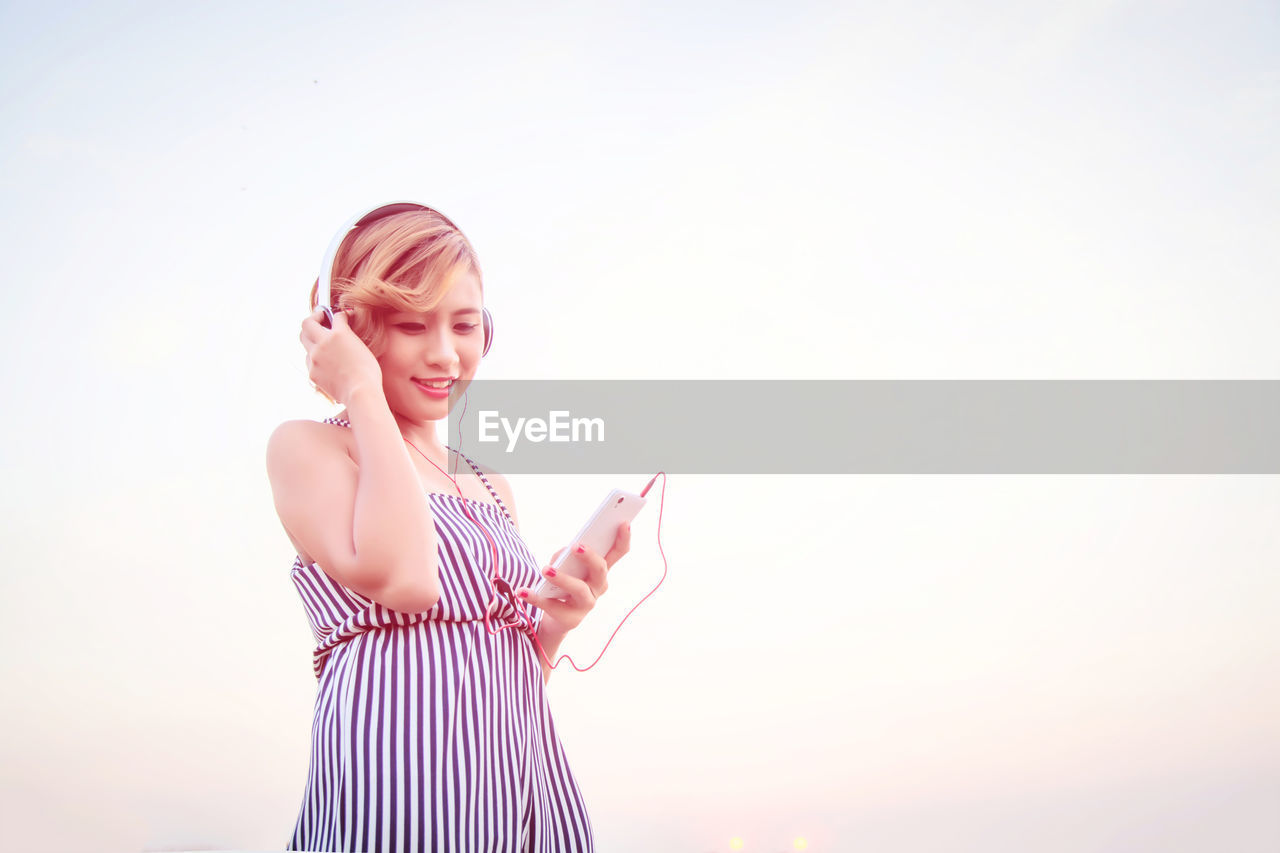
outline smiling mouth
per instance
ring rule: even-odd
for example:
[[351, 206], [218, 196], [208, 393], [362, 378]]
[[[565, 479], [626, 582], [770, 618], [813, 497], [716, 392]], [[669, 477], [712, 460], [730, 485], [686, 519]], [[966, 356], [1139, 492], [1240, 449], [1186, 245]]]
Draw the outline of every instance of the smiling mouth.
[[413, 378], [412, 382], [426, 398], [443, 401], [451, 398], [453, 385], [456, 380], [450, 379], [428, 380]]

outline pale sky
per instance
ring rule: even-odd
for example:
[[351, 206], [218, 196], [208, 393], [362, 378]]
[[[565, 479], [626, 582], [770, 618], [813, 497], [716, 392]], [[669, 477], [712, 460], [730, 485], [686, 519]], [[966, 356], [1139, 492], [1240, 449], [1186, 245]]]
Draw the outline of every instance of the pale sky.
[[[314, 690], [308, 632], [262, 465], [266, 438], [281, 420], [332, 413], [310, 389], [296, 333], [331, 233], [357, 210], [394, 199], [422, 200], [455, 218], [478, 248], [498, 335], [481, 377], [552, 379], [1280, 379], [1280, 17], [1273, 2], [659, 3], [232, 3], [9, 3], [0, 8], [0, 222], [7, 260], [3, 326], [5, 597], [0, 817], [16, 850], [283, 849], [301, 801]], [[1271, 851], [1280, 843], [1279, 477], [694, 477], [671, 471], [662, 530], [670, 575], [590, 674], [558, 669], [550, 685], [552, 710], [604, 851], [782, 851], [804, 837], [810, 851]], [[513, 477], [524, 534], [544, 563], [609, 488], [642, 486], [609, 478]], [[584, 662], [663, 571], [648, 508], [598, 610], [565, 646]], [[790, 418], [762, 396], [760, 410], [717, 427], [759, 433], [761, 454], [786, 453]]]

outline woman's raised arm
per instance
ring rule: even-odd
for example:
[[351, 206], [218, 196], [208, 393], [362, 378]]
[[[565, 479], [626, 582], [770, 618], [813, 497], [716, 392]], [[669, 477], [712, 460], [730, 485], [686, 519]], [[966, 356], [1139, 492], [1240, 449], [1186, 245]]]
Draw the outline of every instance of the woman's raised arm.
[[440, 596], [435, 528], [427, 497], [381, 388], [381, 374], [375, 358], [348, 327], [342, 314], [335, 314], [333, 330], [323, 329], [313, 316], [304, 321], [302, 339], [307, 349], [312, 381], [346, 407], [360, 464], [356, 465], [333, 427], [305, 421], [286, 422], [274, 432], [268, 444], [267, 465], [277, 512], [287, 532], [304, 553], [341, 584], [388, 607], [405, 612], [418, 612], [432, 608]]

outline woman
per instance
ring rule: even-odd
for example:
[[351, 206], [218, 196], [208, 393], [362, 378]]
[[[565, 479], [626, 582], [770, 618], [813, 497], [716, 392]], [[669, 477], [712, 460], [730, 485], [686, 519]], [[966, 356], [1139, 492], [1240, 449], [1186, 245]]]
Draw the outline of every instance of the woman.
[[[575, 546], [575, 557], [585, 563], [585, 580], [539, 567], [519, 533], [511, 488], [504, 478], [441, 444], [435, 429], [472, 380], [493, 331], [483, 307], [481, 272], [471, 245], [453, 223], [429, 207], [398, 203], [365, 214], [340, 244], [332, 265], [332, 320], [322, 306], [303, 321], [301, 335], [313, 384], [345, 409], [325, 422], [293, 421], [280, 425], [269, 441], [267, 464], [277, 513], [298, 554], [292, 573], [317, 640], [314, 661], [318, 684], [307, 787], [289, 849], [320, 851], [586, 851], [594, 848], [587, 813], [553, 725], [544, 689], [562, 637], [579, 624], [606, 588], [606, 572], [629, 548], [629, 528], [623, 527], [608, 555]], [[557, 601], [534, 593], [541, 577], [554, 577], [567, 596]]]

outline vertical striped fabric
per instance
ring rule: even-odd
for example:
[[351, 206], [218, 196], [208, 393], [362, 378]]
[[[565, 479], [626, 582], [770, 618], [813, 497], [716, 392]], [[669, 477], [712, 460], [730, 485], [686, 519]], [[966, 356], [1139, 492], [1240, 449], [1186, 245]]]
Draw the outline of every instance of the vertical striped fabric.
[[[568, 765], [549, 710], [536, 649], [527, 633], [517, 627], [489, 636], [483, 618], [491, 597], [492, 552], [486, 539], [462, 510], [465, 504], [498, 545], [498, 573], [514, 587], [535, 586], [539, 576], [536, 562], [502, 506], [436, 493], [429, 498], [439, 537], [441, 599], [429, 612], [412, 614], [391, 610], [337, 583], [315, 564], [294, 563], [292, 574], [317, 641], [313, 663], [318, 680], [307, 785], [289, 850], [324, 851], [493, 851], [593, 851], [592, 833], [583, 800]], [[489, 624], [494, 628], [519, 621], [511, 603], [497, 597]]]

